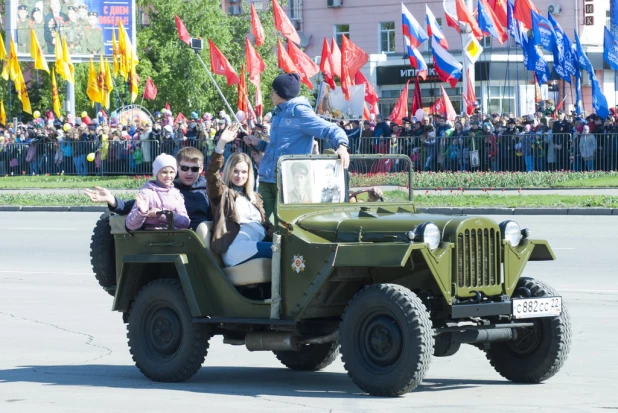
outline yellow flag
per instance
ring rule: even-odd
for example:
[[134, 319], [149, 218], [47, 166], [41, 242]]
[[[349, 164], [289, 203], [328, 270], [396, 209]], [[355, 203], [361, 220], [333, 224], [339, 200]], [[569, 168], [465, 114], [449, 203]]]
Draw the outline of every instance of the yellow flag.
[[118, 49], [119, 71], [120, 75], [127, 79], [129, 74], [129, 68], [128, 63], [126, 59], [127, 55], [126, 51], [127, 49], [125, 31], [121, 21], [119, 21]]
[[10, 79], [9, 78], [8, 72], [9, 66], [9, 57], [6, 51], [5, 45], [2, 36], [0, 36], [0, 57], [3, 61], [3, 68], [1, 76], [6, 80]]
[[112, 46], [113, 68], [113, 77], [117, 77], [119, 72], [118, 51], [118, 44], [116, 40], [115, 32], [112, 28]]
[[113, 85], [112, 74], [110, 68], [109, 63], [106, 58], [105, 60], [106, 70], [105, 87], [106, 85], [107, 97], [106, 102], [107, 106], [105, 107], [109, 108], [111, 94], [114, 88]]
[[134, 103], [137, 97], [138, 93], [138, 89], [140, 80], [138, 75], [137, 74], [135, 69], [135, 65], [131, 65], [130, 78], [130, 86], [131, 102]]
[[3, 101], [0, 101], [0, 122], [2, 125], [6, 125], [6, 114], [4, 106]]
[[68, 77], [66, 80], [71, 83], [74, 83], [74, 66], [72, 62], [66, 41], [66, 37], [62, 37], [62, 41], [63, 59], [68, 68]]
[[86, 93], [91, 101], [92, 106], [94, 106], [94, 101], [98, 102], [100, 94], [99, 93], [97, 78], [97, 74], [91, 57], [90, 62], [89, 73]]
[[31, 35], [30, 50], [31, 56], [34, 61], [34, 68], [39, 70], [43, 70], [49, 73], [49, 69], [48, 65], [37, 38], [34, 30], [32, 28], [30, 35]]
[[61, 107], [58, 89], [57, 86], [55, 74], [53, 67], [51, 72], [52, 86], [52, 96], [53, 110], [57, 117], [60, 118], [61, 114]]
[[67, 78], [70, 74], [67, 66], [64, 60], [62, 45], [58, 31], [56, 31], [55, 36], [55, 63], [56, 73], [60, 76], [65, 80], [67, 80]]
[[19, 73], [21, 73], [17, 56], [16, 47], [11, 34], [10, 43], [9, 68], [9, 75], [10, 79], [16, 82]]
[[15, 86], [18, 96], [22, 104], [22, 111], [32, 114], [31, 106], [27, 89], [21, 70], [16, 74]]
[[106, 106], [108, 99], [106, 88], [105, 79], [106, 78], [105, 67], [103, 57], [101, 54], [100, 56], [99, 70], [97, 78], [97, 84], [99, 91], [99, 98], [98, 102], [105, 107], [108, 108], [108, 105]]

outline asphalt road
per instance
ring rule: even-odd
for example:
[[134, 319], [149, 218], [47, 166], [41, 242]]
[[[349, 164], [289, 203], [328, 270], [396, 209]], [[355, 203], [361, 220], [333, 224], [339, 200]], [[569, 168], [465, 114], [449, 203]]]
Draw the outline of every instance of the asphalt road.
[[88, 247], [91, 229], [99, 213], [74, 213], [2, 212], [0, 218], [0, 413], [14, 413], [147, 411], [152, 412], [224, 411], [313, 412], [403, 412], [502, 411], [525, 412], [601, 412], [618, 409], [618, 367], [616, 318], [618, 307], [618, 286], [616, 238], [618, 219], [613, 217], [517, 216], [522, 225], [532, 229], [534, 237], [548, 239], [556, 252], [557, 262], [530, 263], [524, 275], [539, 277], [562, 292], [572, 318], [573, 342], [567, 363], [555, 377], [540, 385], [517, 385], [502, 379], [491, 367], [479, 350], [467, 345], [451, 358], [434, 358], [424, 382], [416, 391], [400, 398], [384, 399], [363, 395], [347, 376], [339, 360], [320, 373], [293, 372], [282, 367], [271, 353], [251, 353], [243, 348], [223, 345], [220, 338], [214, 339], [203, 367], [189, 382], [176, 384], [154, 383], [144, 378], [134, 366], [127, 347], [126, 332], [120, 314], [109, 311], [113, 300], [96, 283], [89, 264]]

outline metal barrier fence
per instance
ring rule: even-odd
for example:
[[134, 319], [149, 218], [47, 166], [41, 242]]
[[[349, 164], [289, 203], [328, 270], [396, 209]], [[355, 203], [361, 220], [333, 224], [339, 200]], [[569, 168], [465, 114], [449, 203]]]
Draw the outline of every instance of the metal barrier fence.
[[[578, 134], [549, 134], [540, 135], [458, 136], [439, 138], [409, 137], [380, 138], [366, 137], [350, 139], [350, 152], [357, 154], [404, 154], [410, 157], [415, 171], [536, 171], [569, 170], [579, 171], [594, 170], [616, 170], [618, 166], [618, 134], [595, 134], [586, 138]], [[203, 140], [188, 140], [108, 141], [103, 143], [96, 141], [71, 141], [40, 143], [17, 143], [0, 145], [0, 176], [30, 174], [105, 175], [119, 175], [150, 174], [152, 170], [152, 161], [162, 152], [174, 155], [182, 148], [188, 146], [196, 147], [204, 154], [206, 163], [217, 142], [211, 139]], [[403, 171], [408, 167], [393, 160], [368, 161], [354, 160], [350, 167], [351, 172], [370, 173]], [[226, 147], [225, 157], [238, 150], [250, 153], [250, 149], [242, 142], [237, 141]], [[320, 151], [329, 145], [319, 140]], [[89, 162], [86, 157], [93, 152], [95, 160]]]

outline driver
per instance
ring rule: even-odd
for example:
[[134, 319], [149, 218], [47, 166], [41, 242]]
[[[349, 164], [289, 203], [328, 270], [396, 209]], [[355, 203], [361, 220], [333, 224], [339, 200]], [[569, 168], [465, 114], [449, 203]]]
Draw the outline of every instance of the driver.
[[[190, 220], [190, 228], [195, 230], [201, 222], [209, 221], [213, 221], [210, 205], [206, 192], [206, 179], [202, 176], [204, 156], [199, 150], [193, 147], [185, 147], [178, 152], [176, 159], [178, 166], [178, 173], [177, 177], [174, 181], [174, 186], [183, 194], [185, 206]], [[94, 189], [87, 189], [83, 192], [94, 202], [107, 202], [109, 210], [120, 215], [127, 215], [131, 210], [135, 201], [124, 201], [116, 198], [108, 189], [100, 187], [94, 187]]]

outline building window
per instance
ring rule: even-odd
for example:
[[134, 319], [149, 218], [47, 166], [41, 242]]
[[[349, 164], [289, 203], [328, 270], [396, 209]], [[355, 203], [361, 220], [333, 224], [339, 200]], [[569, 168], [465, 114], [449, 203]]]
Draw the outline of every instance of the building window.
[[257, 12], [258, 11], [262, 11], [263, 9], [263, 1], [259, 0], [255, 0], [257, 1], [252, 1], [253, 4]]
[[380, 23], [380, 52], [385, 53], [391, 53], [395, 52], [395, 22], [386, 22], [384, 23]]
[[346, 35], [346, 37], [350, 38], [350, 31], [349, 24], [343, 24], [341, 25], [336, 25], [334, 26], [335, 30], [335, 38], [337, 43], [340, 48], [341, 46], [341, 37], [342, 35]]
[[500, 113], [498, 114], [514, 112], [516, 107], [515, 104], [515, 86], [490, 86], [488, 91], [487, 110], [488, 113]]

